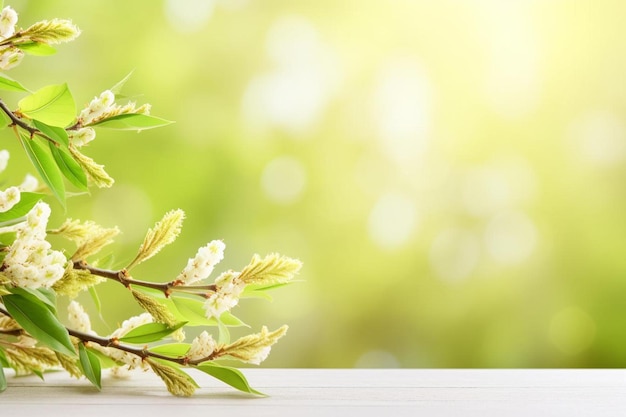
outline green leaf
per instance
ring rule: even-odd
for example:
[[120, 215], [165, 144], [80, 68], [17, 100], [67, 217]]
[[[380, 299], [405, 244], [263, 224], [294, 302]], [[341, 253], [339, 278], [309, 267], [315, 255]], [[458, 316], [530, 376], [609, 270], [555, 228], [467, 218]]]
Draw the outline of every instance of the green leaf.
[[58, 143], [63, 144], [66, 149], [69, 145], [69, 138], [67, 133], [64, 128], [54, 126], [50, 126], [38, 120], [33, 120], [33, 125], [44, 134]]
[[133, 71], [131, 71], [121, 80], [108, 90], [110, 90], [117, 98], [121, 93], [121, 91], [123, 87], [130, 78], [133, 73]]
[[8, 91], [25, 92], [31, 92], [27, 88], [17, 81], [3, 74], [0, 74], [0, 90]]
[[186, 355], [192, 345], [188, 343], [168, 343], [170, 344], [165, 344], [153, 347], [148, 350], [151, 352], [172, 357], [182, 357]]
[[265, 396], [266, 395], [252, 388], [243, 374], [237, 369], [217, 364], [213, 362], [206, 362], [201, 365], [196, 366], [196, 368], [229, 385], [241, 391], [261, 396]]
[[217, 325], [217, 321], [214, 319], [207, 319], [203, 306], [203, 302], [198, 300], [182, 297], [171, 296], [170, 298], [178, 311], [188, 322], [188, 326], [213, 326]]
[[103, 353], [95, 349], [87, 347], [87, 350], [92, 354], [97, 357], [100, 363], [102, 369], [106, 369], [114, 367], [123, 365], [122, 363], [118, 363], [113, 359], [107, 356]]
[[241, 298], [262, 298], [272, 302], [272, 297], [265, 292], [267, 291], [286, 286], [290, 285], [294, 282], [292, 281], [288, 282], [269, 284], [252, 284], [246, 285], [242, 294], [241, 293]]
[[120, 114], [103, 120], [93, 124], [92, 126], [96, 126], [113, 129], [122, 130], [144, 130], [168, 125], [174, 122], [153, 116], [142, 114]]
[[0, 226], [5, 226], [1, 223], [16, 219], [25, 216], [35, 205], [44, 195], [37, 193], [26, 192], [22, 192], [20, 196], [20, 201], [14, 206], [9, 210], [0, 214]]
[[15, 44], [16, 47], [28, 54], [38, 56], [47, 56], [55, 54], [57, 51], [55, 48], [47, 44], [39, 42], [25, 42], [27, 43]]
[[6, 377], [4, 371], [4, 369], [1, 365], [0, 367], [0, 392], [2, 392], [6, 390], [7, 386], [7, 382]]
[[83, 191], [88, 191], [88, 184], [86, 175], [82, 168], [73, 158], [68, 152], [55, 146], [53, 143], [49, 142], [49, 147], [52, 155], [59, 169], [68, 181]]
[[101, 309], [101, 302], [99, 297], [97, 291], [94, 286], [90, 286], [88, 289], [90, 295], [98, 313], [100, 315], [102, 314]]
[[15, 321], [34, 338], [43, 344], [56, 351], [72, 357], [76, 357], [76, 353], [70, 340], [69, 335], [66, 329], [44, 303], [27, 298], [17, 294], [12, 294], [1, 297], [6, 308]]
[[221, 315], [220, 320], [223, 324], [229, 327], [240, 327], [244, 326], [247, 327], [251, 327], [248, 325], [240, 319], [232, 314], [231, 312], [227, 311], [226, 311]]
[[182, 327], [187, 323], [185, 322], [180, 322], [173, 326], [169, 326], [163, 323], [148, 323], [140, 326], [132, 330], [123, 336], [119, 338], [119, 340], [126, 343], [137, 344], [148, 343], [160, 340]]
[[52, 290], [48, 290], [43, 288], [37, 289], [26, 288], [20, 287], [9, 288], [9, 290], [12, 294], [16, 294], [29, 299], [34, 302], [42, 302], [52, 313], [56, 315], [56, 294]]
[[0, 368], [4, 367], [6, 368], [10, 367], [9, 363], [4, 353], [4, 351], [0, 346]]
[[230, 342], [230, 332], [227, 326], [220, 320], [217, 321], [218, 325], [218, 344], [229, 344]]
[[29, 139], [22, 134], [20, 134], [20, 140], [30, 159], [44, 181], [64, 207], [65, 209], [65, 188], [62, 176], [60, 170], [51, 155], [46, 152], [45, 148], [34, 140]]
[[18, 102], [19, 111], [26, 116], [32, 119], [36, 119], [50, 126], [64, 127], [68, 125], [75, 119], [76, 109], [75, 103], [67, 84], [58, 84], [44, 87], [32, 94], [22, 99]]
[[99, 358], [93, 353], [85, 347], [83, 343], [79, 343], [79, 357], [81, 366], [84, 374], [87, 379], [95, 386], [100, 390], [101, 388], [101, 364]]

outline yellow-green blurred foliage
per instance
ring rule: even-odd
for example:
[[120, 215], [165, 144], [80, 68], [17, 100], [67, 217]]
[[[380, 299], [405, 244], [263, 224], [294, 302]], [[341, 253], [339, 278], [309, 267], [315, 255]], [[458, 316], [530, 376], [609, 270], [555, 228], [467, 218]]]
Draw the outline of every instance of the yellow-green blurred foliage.
[[[70, 199], [66, 216], [119, 226], [124, 232], [112, 251], [121, 265], [131, 259], [147, 228], [170, 209], [181, 207], [188, 216], [179, 240], [133, 272], [138, 279], [171, 280], [200, 246], [217, 237], [228, 245], [221, 269], [242, 268], [254, 253], [278, 252], [303, 260], [302, 282], [274, 292], [275, 302], [251, 300], [233, 310], [253, 327], [290, 325], [289, 335], [275, 347], [266, 366], [331, 367], [374, 366], [431, 367], [620, 367], [626, 365], [626, 46], [625, 5], [620, 1], [555, 1], [263, 0], [125, 0], [53, 1], [21, 0], [10, 3], [19, 13], [22, 27], [43, 18], [71, 18], [84, 33], [52, 57], [29, 57], [9, 74], [33, 89], [67, 80], [80, 106], [134, 70], [124, 91], [139, 103], [152, 102], [152, 114], [177, 121], [165, 128], [137, 133], [101, 131], [85, 152], [104, 165], [117, 182], [113, 188]], [[107, 321], [120, 321], [138, 311], [127, 291], [112, 282], [99, 286]], [[7, 130], [2, 145], [13, 150], [9, 172], [21, 175], [26, 164]]]

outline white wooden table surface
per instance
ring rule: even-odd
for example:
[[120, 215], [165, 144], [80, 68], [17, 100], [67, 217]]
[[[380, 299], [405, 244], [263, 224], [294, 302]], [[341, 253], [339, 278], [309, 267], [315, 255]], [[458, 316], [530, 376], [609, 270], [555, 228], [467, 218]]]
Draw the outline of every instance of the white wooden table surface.
[[203, 374], [193, 374], [201, 387], [192, 398], [179, 398], [171, 396], [157, 377], [150, 373], [138, 373], [126, 381], [103, 377], [103, 388], [100, 393], [86, 381], [73, 379], [61, 372], [46, 375], [46, 383], [35, 377], [9, 377], [9, 388], [0, 395], [0, 415], [15, 417], [40, 415], [44, 417], [62, 416], [173, 416], [177, 417], [196, 416], [286, 416], [295, 417], [318, 416], [436, 416], [548, 416], [553, 417], [596, 416], [626, 416], [626, 370], [420, 370], [398, 369], [244, 369], [252, 386], [271, 396], [266, 398], [258, 398], [242, 394]]

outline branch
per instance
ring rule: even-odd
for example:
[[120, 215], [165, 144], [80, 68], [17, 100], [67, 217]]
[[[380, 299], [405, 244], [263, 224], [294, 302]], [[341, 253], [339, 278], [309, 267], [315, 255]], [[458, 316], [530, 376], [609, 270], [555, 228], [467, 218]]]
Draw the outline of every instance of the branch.
[[[127, 345], [119, 343], [118, 338], [108, 338], [92, 334], [89, 334], [65, 327], [69, 335], [77, 338], [83, 343], [90, 342], [95, 343], [103, 347], [107, 347], [116, 349], [136, 355], [143, 359], [152, 358], [159, 359], [185, 366], [193, 366], [214, 359], [219, 356], [222, 352], [217, 350], [207, 357], [193, 360], [190, 360], [186, 357], [173, 357], [152, 352], [147, 349], [147, 346], [143, 348], [137, 348]], [[21, 328], [9, 331], [0, 331], [0, 334], [21, 335], [26, 334]], [[0, 307], [0, 313], [8, 317], [12, 317], [7, 310]]]
[[140, 286], [157, 290], [162, 292], [166, 297], [170, 296], [173, 291], [178, 291], [197, 295], [207, 299], [211, 293], [215, 292], [217, 288], [215, 284], [205, 285], [182, 285], [182, 281], [176, 280], [164, 283], [158, 283], [133, 279], [129, 274], [127, 269], [116, 270], [110, 270], [98, 268], [90, 265], [83, 259], [78, 261], [74, 261], [73, 265], [74, 269], [87, 270], [92, 274], [118, 282], [128, 288], [132, 285]]
[[10, 126], [18, 126], [25, 130], [29, 132], [31, 139], [35, 134], [51, 142], [58, 147], [59, 143], [41, 132], [41, 131], [31, 126], [23, 121], [13, 113], [3, 101], [4, 100], [0, 99], [0, 109], [11, 119], [12, 123]]

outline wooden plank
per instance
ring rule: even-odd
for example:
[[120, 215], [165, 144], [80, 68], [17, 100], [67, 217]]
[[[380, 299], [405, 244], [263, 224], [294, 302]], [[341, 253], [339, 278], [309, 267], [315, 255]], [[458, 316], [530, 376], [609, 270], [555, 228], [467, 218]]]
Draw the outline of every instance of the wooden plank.
[[397, 369], [391, 370], [338, 369], [244, 369], [253, 387], [271, 395], [267, 398], [257, 398], [240, 393], [203, 374], [193, 373], [202, 388], [191, 398], [172, 397], [153, 373], [136, 373], [130, 379], [118, 380], [107, 377], [103, 379], [103, 390], [99, 392], [86, 381], [71, 379], [64, 373], [47, 374], [45, 383], [34, 377], [9, 378], [9, 389], [0, 396], [3, 415], [25, 415], [66, 416], [81, 413], [93, 416], [110, 416], [118, 412], [134, 416], [174, 414], [188, 416], [221, 413], [230, 416], [375, 416], [390, 412], [389, 416], [528, 416], [533, 414], [555, 416], [626, 416], [626, 371], [618, 370], [419, 370]]

